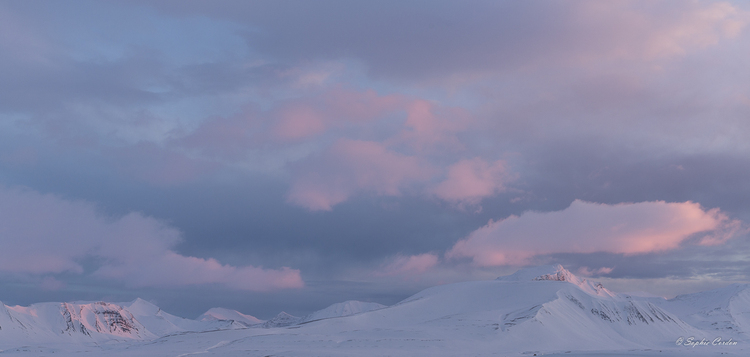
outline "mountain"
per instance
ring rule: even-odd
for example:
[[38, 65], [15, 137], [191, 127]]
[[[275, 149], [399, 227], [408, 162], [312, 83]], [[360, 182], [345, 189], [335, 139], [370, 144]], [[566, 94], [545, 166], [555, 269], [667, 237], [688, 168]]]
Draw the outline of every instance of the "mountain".
[[[253, 317], [228, 309], [211, 309], [198, 320], [184, 319], [165, 313], [155, 305], [140, 299], [124, 304], [94, 303], [46, 303], [24, 307], [0, 305], [0, 352], [30, 352], [42, 356], [78, 355], [81, 350], [93, 355], [124, 356], [228, 355], [341, 356], [408, 356], [419, 355], [442, 356], [470, 355], [527, 356], [539, 355], [566, 356], [656, 356], [663, 357], [716, 355], [743, 356], [750, 354], [747, 344], [750, 324], [750, 286], [737, 284], [705, 292], [678, 296], [672, 300], [613, 293], [600, 284], [575, 275], [558, 265], [523, 269], [495, 280], [462, 282], [428, 288], [392, 306], [350, 301], [332, 305], [301, 318], [283, 312], [270, 320], [244, 328]], [[734, 344], [711, 345], [717, 337]], [[691, 339], [705, 342], [698, 346], [685, 344]]]
[[193, 320], [175, 316], [161, 310], [158, 306], [139, 298], [130, 303], [123, 303], [129, 312], [151, 332], [155, 335], [160, 337], [171, 334], [190, 332], [197, 332], [228, 329], [246, 328], [244, 324], [239, 323], [229, 320]]
[[499, 277], [496, 281], [513, 282], [544, 281], [554, 281], [567, 282], [577, 286], [588, 293], [599, 296], [605, 296], [614, 297], [616, 294], [604, 288], [602, 284], [593, 282], [577, 277], [562, 266], [563, 265], [547, 265], [528, 268], [519, 270], [511, 275]]
[[138, 321], [132, 313], [122, 306], [104, 302], [94, 303], [44, 303], [34, 304], [27, 307], [15, 306], [10, 307], [0, 303], [0, 343], [8, 341], [15, 343], [22, 341], [84, 341], [100, 342], [110, 340], [133, 340], [152, 339], [158, 337]]
[[364, 312], [380, 309], [387, 306], [375, 303], [351, 300], [345, 302], [333, 304], [323, 309], [314, 312], [303, 317], [298, 317], [282, 312], [273, 318], [267, 321], [261, 320], [253, 316], [243, 314], [237, 311], [223, 308], [212, 308], [202, 315], [198, 317], [198, 321], [233, 321], [247, 327], [257, 327], [266, 328], [285, 327], [325, 319], [348, 316]]
[[314, 312], [302, 318], [299, 323], [305, 323], [324, 319], [348, 316], [365, 312], [381, 309], [387, 307], [387, 306], [381, 304], [369, 302], [364, 302], [353, 300], [333, 304], [326, 308]]
[[678, 316], [649, 301], [615, 294], [607, 290], [602, 286], [577, 277], [559, 265], [532, 268], [492, 281], [478, 281], [444, 285], [426, 289], [391, 307], [359, 315], [359, 320], [369, 320], [365, 324], [371, 328], [389, 326], [411, 326], [416, 329], [439, 329], [441, 334], [448, 335], [448, 331], [459, 330], [458, 334], [483, 335], [492, 335], [494, 340], [513, 345], [532, 345], [541, 348], [581, 349], [612, 348], [639, 348], [658, 345], [667, 346], [680, 336], [700, 336], [700, 331], [681, 320]]
[[750, 284], [733, 284], [722, 288], [690, 294], [680, 295], [661, 304], [664, 308], [668, 309], [685, 321], [702, 330], [713, 331], [729, 336], [737, 336], [750, 337]]
[[265, 328], [285, 327], [297, 324], [301, 321], [301, 318], [294, 316], [282, 311], [278, 315], [267, 321], [261, 324], [260, 327]]
[[0, 302], [0, 350], [3, 346], [30, 343], [66, 343], [70, 342], [81, 343], [98, 343], [110, 341], [127, 341], [150, 340], [172, 334], [190, 332], [198, 332], [228, 329], [246, 328], [232, 321], [199, 321], [186, 319], [166, 313], [155, 305], [141, 299], [137, 299], [132, 302], [119, 304], [103, 302], [83, 303], [45, 303], [33, 304], [27, 307], [17, 306], [6, 306]]
[[243, 314], [237, 311], [223, 308], [211, 308], [205, 313], [199, 316], [197, 320], [202, 321], [233, 321], [242, 324], [247, 327], [260, 324], [266, 321], [261, 320], [253, 316]]

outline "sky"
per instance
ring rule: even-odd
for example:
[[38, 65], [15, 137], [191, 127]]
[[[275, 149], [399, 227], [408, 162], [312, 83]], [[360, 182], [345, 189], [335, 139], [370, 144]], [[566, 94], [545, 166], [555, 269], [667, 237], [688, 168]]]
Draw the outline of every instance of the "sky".
[[263, 1], [0, 1], [0, 300], [9, 305], [81, 300], [129, 301], [141, 297], [176, 315], [193, 318], [218, 305], [268, 320], [282, 310], [299, 316], [347, 299], [393, 304], [426, 287], [461, 281], [491, 279], [530, 265], [557, 264], [619, 292], [641, 291], [668, 297], [750, 280], [750, 5], [741, 1]]

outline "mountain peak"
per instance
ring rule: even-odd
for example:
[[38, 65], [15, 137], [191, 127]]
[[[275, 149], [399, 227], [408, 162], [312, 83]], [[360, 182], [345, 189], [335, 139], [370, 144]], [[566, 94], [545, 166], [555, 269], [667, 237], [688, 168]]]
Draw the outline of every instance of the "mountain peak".
[[283, 311], [277, 315], [273, 318], [282, 319], [287, 319], [298, 318], [294, 316]]
[[262, 324], [262, 328], [284, 327], [296, 324], [300, 322], [302, 318], [294, 316], [282, 311], [278, 315]]
[[129, 303], [121, 304], [122, 306], [126, 306], [129, 311], [136, 315], [154, 315], [158, 313], [161, 309], [156, 305], [150, 302], [140, 298], [136, 298], [136, 299]]
[[510, 275], [497, 278], [497, 280], [506, 281], [537, 281], [541, 280], [562, 281], [572, 282], [572, 283], [577, 284], [583, 281], [559, 264], [555, 265], [547, 265], [524, 268]]
[[547, 265], [525, 268], [521, 269], [514, 273], [506, 276], [499, 277], [495, 280], [511, 282], [549, 281], [555, 281], [568, 282], [577, 286], [583, 290], [591, 294], [600, 295], [614, 296], [615, 294], [609, 291], [600, 284], [591, 282], [586, 279], [580, 278], [569, 271], [559, 264], [554, 265]]

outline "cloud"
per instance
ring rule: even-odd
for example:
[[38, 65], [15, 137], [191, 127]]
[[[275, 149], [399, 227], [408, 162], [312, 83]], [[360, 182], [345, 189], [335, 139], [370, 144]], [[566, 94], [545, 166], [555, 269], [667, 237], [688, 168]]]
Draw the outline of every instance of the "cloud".
[[456, 133], [466, 130], [470, 116], [468, 112], [460, 108], [455, 108], [440, 106], [433, 102], [421, 99], [414, 99], [405, 106], [407, 114], [407, 119], [401, 131], [392, 141], [400, 143], [420, 153], [433, 153], [443, 151], [458, 151], [465, 150], [465, 147], [456, 136]]
[[683, 54], [692, 49], [698, 49], [717, 44], [722, 38], [735, 38], [750, 21], [750, 13], [742, 10], [727, 2], [718, 2], [697, 6], [693, 4], [687, 7], [674, 22], [663, 24], [656, 29], [650, 37], [650, 41], [646, 42], [645, 56], [661, 56]]
[[608, 205], [575, 200], [569, 207], [561, 211], [549, 212], [527, 212], [519, 216], [511, 216], [503, 220], [492, 222], [473, 232], [466, 238], [456, 243], [445, 256], [449, 258], [471, 258], [476, 265], [489, 266], [525, 264], [534, 255], [560, 253], [591, 253], [602, 252], [628, 254], [635, 254], [673, 250], [685, 241], [697, 235], [711, 236], [720, 232], [722, 236], [731, 234], [739, 225], [717, 209], [705, 210], [698, 204], [693, 202], [671, 203], [660, 201]]
[[286, 139], [299, 139], [319, 134], [326, 130], [326, 124], [324, 121], [324, 117], [308, 106], [300, 105], [286, 108], [283, 109], [279, 116], [279, 120], [276, 121], [273, 131], [277, 136]]
[[590, 269], [589, 267], [583, 266], [584, 267], [580, 267], [577, 271], [578, 274], [584, 276], [590, 276], [588, 277], [595, 276], [606, 275], [612, 272], [614, 268], [606, 267], [602, 267], [598, 269]]
[[344, 89], [340, 85], [311, 97], [282, 104], [273, 115], [273, 127], [271, 131], [280, 139], [291, 140], [297, 140], [317, 135], [329, 129], [345, 126], [349, 124], [362, 124], [402, 110], [406, 101], [405, 97], [394, 95], [379, 96], [374, 90], [358, 91]]
[[[57, 196], [41, 194], [27, 189], [12, 189], [0, 187], [0, 252], [0, 272], [7, 273], [40, 275], [66, 273], [85, 274], [81, 261], [89, 259], [102, 263], [90, 274], [95, 277], [120, 281], [130, 286], [142, 287], [177, 286], [216, 284], [240, 290], [262, 291], [285, 288], [298, 288], [304, 285], [299, 271], [285, 267], [281, 269], [266, 269], [250, 266], [238, 267], [220, 264], [217, 260], [179, 255], [172, 248], [181, 241], [180, 232], [158, 220], [134, 212], [117, 218], [101, 215], [91, 203], [66, 200]], [[46, 286], [55, 287], [54, 280], [45, 278]]]
[[485, 197], [491, 196], [506, 189], [504, 185], [510, 178], [506, 163], [501, 160], [490, 164], [480, 158], [473, 158], [459, 161], [448, 168], [447, 178], [433, 189], [434, 194], [443, 200], [471, 204], [478, 204], [481, 199]]
[[242, 160], [246, 156], [248, 151], [256, 148], [267, 142], [261, 135], [265, 129], [262, 114], [253, 108], [249, 107], [238, 113], [228, 116], [216, 116], [207, 118], [196, 128], [188, 133], [184, 133], [181, 137], [175, 138], [171, 143], [172, 147], [186, 150], [197, 155], [219, 161], [235, 161]]
[[[239, 112], [229, 115], [208, 117], [194, 128], [186, 129], [179, 133], [173, 133], [174, 138], [170, 143], [171, 149], [209, 160], [229, 164], [234, 164], [247, 161], [249, 156], [260, 153], [264, 156], [271, 157], [297, 146], [343, 136], [339, 131], [350, 129], [358, 134], [369, 130], [368, 124], [405, 111], [406, 98], [398, 95], [380, 95], [373, 90], [358, 91], [335, 85], [330, 88], [317, 87], [301, 92], [293, 88], [283, 87], [284, 96], [293, 98], [269, 99], [262, 110], [256, 105], [248, 105]], [[321, 135], [332, 131], [328, 137], [320, 139]], [[298, 155], [285, 161], [300, 160]], [[312, 153], [308, 150], [303, 158]]]
[[46, 39], [41, 36], [36, 29], [29, 25], [28, 21], [29, 19], [22, 16], [17, 12], [10, 9], [5, 3], [0, 6], [0, 49], [2, 49], [0, 56], [0, 61], [5, 61], [9, 60], [17, 63], [30, 62], [38, 64], [49, 64], [48, 56], [54, 46]]
[[225, 2], [210, 5], [197, 2], [161, 2], [151, 5], [175, 14], [191, 13], [231, 20], [262, 31], [247, 31], [247, 42], [253, 47], [276, 58], [287, 61], [332, 60], [351, 58], [363, 61], [374, 76], [404, 79], [430, 80], [468, 73], [483, 73], [525, 68], [531, 65], [617, 58], [648, 60], [661, 57], [679, 55], [713, 45], [724, 39], [736, 36], [748, 23], [747, 12], [728, 2], [699, 2], [677, 1], [651, 2], [620, 0], [602, 2], [593, 0], [557, 2], [543, 6], [525, 2], [476, 1], [470, 6], [449, 2], [421, 1], [403, 2], [351, 3], [334, 1], [294, 6], [282, 3], [256, 4]]
[[128, 147], [109, 150], [110, 157], [116, 158], [118, 163], [115, 167], [119, 173], [153, 185], [168, 186], [187, 183], [215, 172], [219, 166], [217, 163], [202, 159], [195, 159], [181, 153], [170, 150], [160, 145], [147, 142], [141, 142]]
[[383, 144], [376, 142], [345, 139], [340, 139], [317, 160], [311, 164], [312, 168], [302, 173], [293, 184], [287, 196], [287, 201], [312, 210], [331, 210], [332, 206], [344, 201], [357, 191], [369, 191], [380, 195], [397, 196], [401, 195], [402, 189], [412, 183], [425, 181], [430, 178], [432, 169], [415, 157], [403, 155], [387, 149]]
[[65, 288], [66, 284], [50, 276], [48, 276], [43, 278], [40, 284], [40, 286], [42, 290], [51, 291], [56, 291]]
[[[307, 163], [305, 167], [299, 170], [287, 196], [288, 202], [313, 210], [331, 210], [334, 205], [345, 201], [355, 194], [368, 191], [387, 196], [400, 196], [406, 187], [413, 187], [413, 192], [435, 197], [460, 205], [477, 205], [485, 198], [506, 190], [506, 184], [515, 177], [504, 161], [500, 160], [490, 163], [480, 158], [460, 160], [444, 169], [432, 164], [425, 157], [404, 155], [388, 149], [384, 144], [377, 142], [341, 139], [317, 160]], [[429, 183], [446, 171], [445, 179], [437, 184]]]
[[[533, 216], [528, 210], [563, 210], [577, 196], [598, 202], [648, 201], [697, 202], [740, 218], [747, 215], [748, 90], [737, 80], [746, 77], [747, 20], [744, 3], [703, 2], [569, 1], [537, 6], [527, 2], [476, 1], [470, 6], [449, 2], [313, 2], [291, 6], [283, 2], [226, 1], [210, 3], [187, 0], [133, 5], [129, 2], [40, 7], [23, 3], [0, 5], [0, 167], [3, 180], [133, 210], [145, 209], [185, 230], [184, 252], [211, 249], [222, 256], [253, 256], [269, 265], [294, 255], [316, 255], [321, 263], [293, 263], [324, 271], [340, 271], [353, 261], [379, 261], [398, 252], [444, 251], [492, 217], [511, 217], [492, 226], [504, 233], [515, 219], [526, 222]], [[104, 247], [83, 257], [60, 246], [50, 251], [35, 247], [34, 264], [18, 261], [21, 271], [43, 275], [60, 271], [90, 275], [87, 256], [103, 262], [95, 276], [131, 284], [256, 283], [273, 287], [260, 277], [283, 284], [286, 271], [227, 265], [215, 260], [181, 256], [174, 242], [149, 250], [157, 253], [143, 262], [112, 258]], [[583, 250], [534, 236], [535, 245], [499, 246], [520, 257], [571, 250], [578, 261], [602, 254], [574, 253]], [[721, 228], [688, 241], [700, 252], [722, 248], [733, 233], [729, 220]], [[504, 251], [478, 239], [465, 243], [467, 257], [479, 262], [481, 250]], [[454, 205], [485, 204], [483, 212], [471, 214], [445, 210], [439, 199]], [[289, 203], [312, 210], [328, 210], [349, 199], [347, 209], [319, 216], [283, 204], [283, 191]], [[586, 264], [592, 270], [615, 265], [615, 276], [647, 264], [613, 265], [606, 261]], [[512, 204], [504, 194], [514, 187], [525, 190]], [[645, 256], [632, 253], [607, 253], [631, 262]], [[103, 246], [102, 241], [72, 241], [81, 248]], [[126, 217], [103, 218], [111, 230]], [[136, 214], [135, 225], [147, 225], [148, 217]], [[621, 252], [625, 249], [603, 245], [596, 249]], [[390, 196], [373, 205], [368, 196]], [[278, 224], [291, 218], [303, 224]], [[12, 256], [3, 269], [14, 269]], [[664, 169], [678, 163], [684, 170]], [[154, 205], [155, 194], [165, 200]]]
[[424, 254], [405, 256], [399, 255], [391, 262], [374, 273], [375, 276], [409, 276], [418, 275], [424, 273], [437, 265], [439, 259], [437, 255], [430, 253], [424, 253]]
[[234, 289], [254, 291], [264, 291], [288, 288], [299, 288], [303, 286], [299, 271], [286, 267], [276, 270], [259, 268], [251, 266], [237, 267], [222, 264], [212, 258], [205, 259], [180, 255], [172, 251], [166, 251], [146, 259], [142, 257], [133, 257], [136, 259], [123, 259], [119, 261], [113, 261], [97, 270], [93, 275], [100, 278], [127, 281], [131, 285], [137, 287], [180, 286], [207, 284], [218, 284]]
[[[477, 204], [484, 198], [503, 191], [511, 176], [502, 160], [489, 163], [480, 158], [460, 160], [447, 167], [445, 163], [467, 149], [456, 134], [465, 130], [469, 120], [468, 112], [460, 108], [442, 106], [430, 101], [396, 96], [378, 96], [372, 91], [361, 93], [337, 90], [322, 94], [326, 112], [317, 111], [309, 106], [293, 104], [280, 111], [291, 110], [289, 117], [277, 121], [277, 131], [283, 127], [285, 139], [298, 139], [320, 134], [324, 130], [350, 125], [348, 133], [333, 133], [340, 138], [318, 158], [306, 158], [298, 163], [293, 171], [294, 181], [287, 197], [289, 202], [313, 210], [327, 210], [361, 192], [373, 192], [379, 195], [400, 196], [405, 187], [414, 187], [416, 192], [460, 204]], [[353, 140], [346, 137], [365, 136], [386, 127], [394, 134], [379, 140]], [[389, 117], [400, 112], [406, 112], [406, 121], [394, 121]], [[366, 123], [378, 120], [379, 129], [373, 129]], [[437, 184], [431, 183], [447, 175], [444, 182]]]

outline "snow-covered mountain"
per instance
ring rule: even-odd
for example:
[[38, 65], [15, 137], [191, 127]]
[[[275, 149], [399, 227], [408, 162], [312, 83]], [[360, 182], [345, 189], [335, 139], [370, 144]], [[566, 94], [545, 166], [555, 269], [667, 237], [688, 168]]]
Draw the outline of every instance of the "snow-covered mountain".
[[348, 316], [370, 311], [381, 309], [388, 306], [376, 303], [358, 301], [354, 300], [350, 300], [345, 302], [332, 304], [326, 308], [316, 311], [302, 318], [299, 323], [305, 323], [324, 319]]
[[[267, 355], [299, 356], [322, 355], [425, 355], [444, 356], [467, 355], [635, 355], [639, 356], [724, 355], [745, 356], [749, 351], [743, 345], [750, 340], [750, 286], [737, 284], [706, 292], [679, 296], [671, 300], [612, 293], [600, 284], [578, 277], [558, 265], [529, 268], [495, 280], [447, 284], [426, 289], [390, 307], [377, 304], [352, 301], [335, 304], [301, 318], [283, 312], [272, 319], [264, 322], [233, 310], [213, 308], [196, 320], [184, 319], [168, 314], [152, 304], [140, 299], [124, 304], [92, 303], [63, 304], [57, 303], [37, 304], [27, 307], [0, 305], [0, 351], [32, 351], [39, 355], [82, 350], [58, 345], [76, 346], [93, 341], [109, 355], [147, 355], [156, 356], [201, 354], [214, 355]], [[697, 348], [676, 343], [693, 337], [696, 342], [706, 338], [706, 343]], [[717, 337], [735, 344], [717, 346], [710, 343]], [[53, 350], [45, 346], [58, 344]]]
[[272, 328], [293, 326], [320, 320], [349, 316], [370, 311], [381, 309], [387, 306], [378, 303], [364, 302], [353, 300], [340, 303], [336, 303], [317, 311], [303, 317], [299, 317], [291, 315], [283, 311], [273, 318], [258, 325], [253, 325], [252, 327]]
[[746, 338], [750, 336], [750, 285], [744, 284], [733, 284], [725, 287], [708, 291], [678, 296], [660, 304], [666, 309], [674, 313], [683, 320], [700, 329], [728, 335], [739, 335]]
[[94, 303], [44, 303], [34, 304], [28, 307], [0, 305], [0, 344], [10, 341], [14, 343], [25, 341], [41, 342], [50, 341], [54, 342], [73, 341], [85, 342], [90, 341], [100, 342], [110, 340], [134, 340], [151, 339], [159, 337], [147, 329], [130, 311], [119, 305], [103, 302]]
[[667, 346], [680, 336], [701, 334], [697, 329], [684, 322], [677, 316], [648, 301], [640, 300], [611, 293], [600, 285], [578, 278], [560, 266], [546, 266], [521, 271], [515, 274], [492, 281], [477, 281], [445, 285], [429, 288], [389, 308], [359, 315], [360, 320], [367, 319], [367, 325], [380, 327], [388, 325], [409, 326], [416, 329], [430, 328], [440, 330], [447, 335], [449, 331], [460, 330], [460, 335], [469, 334], [476, 336], [489, 335], [498, 343], [532, 345], [542, 348], [579, 349], [584, 346], [588, 349], [617, 348], [642, 348], [648, 346]]
[[219, 320], [193, 320], [175, 316], [161, 310], [158, 306], [139, 298], [130, 303], [125, 303], [121, 304], [140, 322], [145, 326], [148, 331], [159, 337], [172, 334], [188, 332], [197, 332], [217, 330], [245, 328], [247, 326], [229, 319]]
[[522, 269], [510, 275], [497, 278], [498, 281], [513, 282], [544, 281], [556, 281], [567, 282], [577, 286], [588, 293], [599, 296], [605, 296], [614, 297], [616, 294], [604, 288], [602, 284], [592, 282], [586, 279], [579, 278], [559, 265], [548, 265]]
[[247, 327], [263, 323], [264, 321], [250, 315], [243, 314], [235, 310], [223, 308], [211, 308], [205, 313], [198, 317], [198, 321], [232, 321], [240, 323]]
[[229, 321], [201, 321], [186, 319], [166, 313], [155, 305], [141, 299], [137, 299], [132, 302], [119, 304], [103, 302], [65, 303], [45, 303], [33, 304], [27, 307], [19, 306], [6, 306], [0, 302], [0, 349], [9, 344], [42, 343], [46, 342], [61, 343], [73, 342], [80, 343], [98, 343], [110, 341], [127, 341], [150, 340], [172, 334], [190, 332], [198, 332], [227, 329], [245, 328], [245, 326]]
[[267, 321], [261, 324], [260, 327], [265, 328], [269, 328], [284, 327], [298, 324], [302, 318], [300, 317], [294, 316], [282, 311], [278, 315]]

